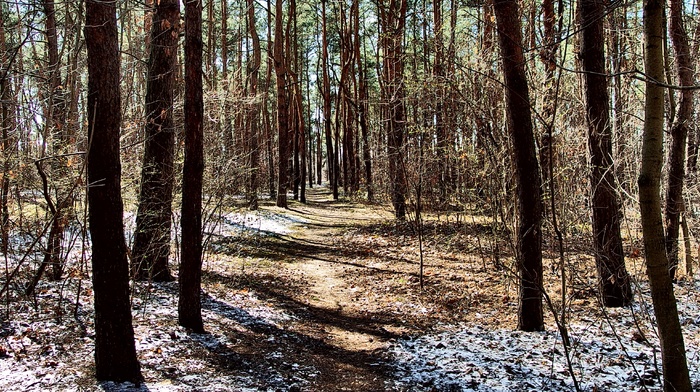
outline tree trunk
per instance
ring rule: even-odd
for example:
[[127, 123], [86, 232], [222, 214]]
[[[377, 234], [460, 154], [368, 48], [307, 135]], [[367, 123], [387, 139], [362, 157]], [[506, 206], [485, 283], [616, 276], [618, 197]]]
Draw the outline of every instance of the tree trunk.
[[116, 1], [86, 0], [85, 5], [86, 17], [85, 34], [88, 68], [88, 136], [90, 148], [88, 152], [87, 173], [87, 183], [96, 185], [88, 187], [89, 219], [92, 248], [92, 264], [95, 316], [95, 352], [96, 378], [100, 380], [140, 382], [143, 378], [136, 355], [129, 292], [129, 274], [123, 225], [123, 204], [121, 196], [120, 129], [121, 124], [120, 67], [117, 34]]
[[[665, 209], [666, 233], [666, 250], [669, 261], [669, 270], [672, 281], [674, 280], [679, 260], [679, 231], [681, 216], [683, 209], [683, 190], [685, 178], [685, 163], [687, 138], [689, 127], [693, 120], [694, 114], [694, 89], [686, 89], [680, 91], [676, 121], [672, 126], [670, 131], [671, 137], [670, 154], [668, 170], [668, 184]], [[690, 55], [689, 40], [685, 28], [683, 18], [683, 2], [679, 0], [670, 0], [670, 10], [669, 31], [676, 56], [676, 71], [680, 86], [694, 86], [694, 65]]]
[[328, 0], [321, 0], [322, 16], [322, 62], [323, 84], [322, 88], [323, 106], [323, 119], [327, 160], [328, 179], [332, 190], [334, 200], [339, 199], [338, 186], [338, 182], [335, 173], [336, 162], [335, 158], [332, 134], [331, 121], [331, 92], [329, 70], [328, 72], [329, 62], [327, 26], [326, 4]]
[[248, 198], [249, 208], [255, 211], [258, 207], [258, 199], [257, 194], [258, 188], [259, 154], [259, 148], [258, 144], [259, 136], [259, 128], [258, 123], [260, 107], [257, 95], [258, 91], [258, 75], [261, 62], [261, 49], [259, 36], [256, 29], [255, 6], [254, 0], [247, 0], [249, 30], [253, 46], [253, 57], [249, 66], [250, 84], [250, 94], [252, 101], [250, 109], [248, 129], [250, 133], [249, 138], [249, 165]]
[[179, 291], [178, 318], [179, 324], [198, 333], [204, 332], [201, 310], [202, 240], [202, 187], [204, 166], [203, 151], [203, 127], [204, 123], [202, 73], [203, 57], [202, 26], [202, 2], [198, 0], [186, 0], [185, 5], [185, 151], [183, 169], [183, 185], [181, 217], [182, 243], [181, 263], [179, 270]]
[[16, 119], [13, 111], [17, 104], [12, 92], [12, 86], [10, 77], [12, 65], [7, 55], [7, 51], [6, 26], [7, 22], [4, 11], [0, 10], [0, 57], [2, 60], [0, 64], [0, 72], [2, 72], [0, 83], [0, 101], [1, 107], [0, 112], [1, 118], [0, 122], [2, 139], [2, 157], [3, 161], [2, 172], [2, 180], [0, 186], [0, 227], [2, 252], [6, 255], [9, 249], [10, 220], [9, 203], [10, 175], [15, 150], [15, 127]]
[[[48, 59], [48, 87], [49, 91], [48, 102], [48, 116], [46, 124], [46, 139], [52, 140], [53, 152], [54, 157], [50, 160], [55, 190], [56, 200], [52, 214], [52, 223], [48, 238], [44, 261], [43, 263], [52, 266], [52, 278], [56, 280], [61, 279], [64, 265], [61, 256], [65, 228], [69, 218], [69, 207], [72, 203], [72, 187], [69, 181], [69, 173], [67, 169], [67, 159], [65, 155], [69, 142], [65, 128], [66, 108], [65, 94], [62, 85], [62, 79], [60, 71], [60, 60], [58, 42], [58, 33], [56, 24], [55, 5], [53, 0], [43, 0], [44, 12], [46, 16], [46, 32]], [[47, 193], [46, 197], [51, 197]]]
[[663, 0], [646, 0], [644, 8], [645, 63], [645, 72], [649, 80], [646, 85], [645, 111], [641, 171], [638, 179], [640, 208], [647, 269], [654, 310], [658, 326], [662, 355], [664, 392], [691, 392], [691, 386], [686, 359], [684, 342], [671, 278], [668, 272], [668, 259], [666, 254], [663, 223], [661, 213], [660, 186], [661, 169], [663, 162], [664, 89], [653, 81], [664, 80], [663, 47], [663, 21], [664, 5]]
[[277, 103], [277, 116], [279, 152], [278, 172], [277, 195], [276, 205], [279, 207], [287, 208], [287, 191], [289, 183], [289, 169], [290, 147], [288, 110], [286, 80], [286, 72], [283, 25], [283, 0], [276, 0], [275, 30], [273, 56], [273, 60], [276, 77]]
[[[272, 70], [274, 67], [274, 61], [272, 57], [268, 55], [268, 64], [266, 74], [263, 101], [262, 105], [264, 118], [263, 118], [266, 137], [267, 167], [268, 165], [268, 186], [270, 199], [275, 199], [277, 194], [275, 179], [275, 174], [274, 155], [273, 142], [274, 136], [271, 123], [271, 115], [268, 110], [269, 93], [268, 93], [272, 78]], [[272, 22], [272, 13], [267, 11], [267, 33], [268, 51], [269, 49], [269, 45], [272, 41], [272, 34], [271, 30]], [[267, 9], [271, 10], [270, 0], [267, 0]]]
[[368, 100], [368, 95], [365, 77], [365, 64], [362, 60], [361, 51], [361, 38], [359, 28], [360, 21], [359, 14], [359, 0], [353, 0], [354, 14], [354, 47], [357, 70], [358, 88], [358, 97], [357, 108], [359, 116], [359, 122], [362, 140], [362, 158], [364, 165], [365, 184], [367, 193], [367, 198], [368, 202], [373, 202], [374, 198], [374, 193], [372, 175], [372, 166], [368, 120], [368, 113], [369, 109]]
[[382, 33], [380, 45], [384, 52], [383, 65], [383, 100], [387, 105], [386, 131], [388, 143], [387, 147], [391, 193], [391, 197], [396, 219], [405, 221], [407, 187], [404, 163], [405, 139], [405, 110], [403, 76], [404, 63], [403, 56], [403, 45], [407, 5], [407, 0], [390, 0], [387, 8], [380, 4], [379, 10]]
[[590, 177], [592, 198], [591, 203], [595, 258], [598, 275], [599, 294], [605, 306], [618, 307], [627, 305], [632, 299], [630, 281], [625, 267], [624, 254], [620, 229], [621, 214], [612, 154], [612, 129], [609, 114], [609, 99], [607, 78], [605, 74], [605, 61], [603, 28], [605, 5], [602, 0], [582, 0], [578, 3], [582, 27], [581, 55], [584, 78], [591, 173]]
[[536, 155], [528, 86], [525, 71], [525, 59], [523, 53], [521, 24], [516, 0], [496, 0], [494, 6], [498, 28], [499, 41], [502, 55], [508, 125], [512, 139], [515, 164], [519, 208], [518, 265], [520, 288], [518, 319], [518, 329], [525, 331], [538, 331], [544, 329], [542, 302], [542, 236], [541, 227], [542, 215], [541, 182]]
[[145, 127], [145, 145], [135, 234], [132, 255], [132, 273], [135, 279], [161, 281], [169, 281], [173, 279], [168, 266], [170, 249], [172, 205], [174, 178], [174, 166], [175, 130], [173, 107], [176, 86], [178, 33], [180, 29], [180, 13], [178, 0], [160, 0], [154, 9], [150, 35], [152, 44], [149, 57], [145, 107], [146, 118]]

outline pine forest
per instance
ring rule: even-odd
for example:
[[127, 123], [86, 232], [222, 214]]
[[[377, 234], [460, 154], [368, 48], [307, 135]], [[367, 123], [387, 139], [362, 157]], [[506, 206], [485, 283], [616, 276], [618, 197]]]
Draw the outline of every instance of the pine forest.
[[455, 392], [548, 391], [700, 391], [700, 96], [700, 0], [0, 0], [0, 391], [396, 391]]

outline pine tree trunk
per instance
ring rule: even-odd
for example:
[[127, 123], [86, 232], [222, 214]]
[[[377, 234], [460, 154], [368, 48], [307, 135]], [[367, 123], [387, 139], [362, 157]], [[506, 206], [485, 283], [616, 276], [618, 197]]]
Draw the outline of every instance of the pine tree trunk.
[[170, 251], [171, 225], [174, 173], [175, 128], [173, 107], [177, 72], [177, 49], [180, 26], [179, 0], [160, 0], [153, 10], [150, 35], [151, 39], [147, 78], [145, 109], [146, 116], [145, 129], [145, 145], [135, 233], [132, 254], [132, 273], [135, 279], [161, 281], [169, 281], [173, 279], [168, 266]]
[[203, 60], [202, 23], [202, 2], [198, 0], [185, 0], [185, 154], [183, 168], [183, 185], [181, 217], [182, 243], [181, 263], [179, 270], [179, 289], [178, 318], [179, 324], [198, 333], [204, 332], [201, 310], [202, 238], [202, 189], [204, 165], [203, 152], [203, 124], [204, 126], [202, 71]]
[[541, 230], [542, 216], [541, 181], [535, 149], [535, 142], [531, 114], [528, 86], [524, 67], [525, 63], [522, 46], [522, 29], [516, 0], [496, 0], [494, 6], [498, 28], [499, 41], [502, 55], [508, 125], [512, 140], [516, 172], [517, 190], [519, 207], [518, 260], [518, 268], [520, 284], [520, 292], [518, 316], [518, 329], [525, 331], [539, 331], [544, 329], [542, 302], [542, 234]]
[[605, 306], [614, 307], [625, 306], [631, 301], [632, 295], [629, 277], [625, 268], [624, 253], [620, 229], [621, 214], [612, 154], [612, 128], [609, 115], [609, 99], [607, 78], [605, 74], [605, 60], [603, 27], [605, 6], [602, 0], [583, 0], [578, 3], [582, 27], [581, 55], [584, 78], [591, 173], [590, 177], [592, 198], [591, 202], [595, 258], [598, 275], [599, 294]]
[[335, 200], [339, 199], [338, 188], [338, 182], [335, 173], [336, 162], [335, 158], [331, 122], [331, 95], [330, 78], [328, 69], [329, 65], [328, 40], [327, 25], [326, 4], [328, 0], [321, 0], [322, 14], [322, 63], [323, 83], [322, 87], [323, 109], [323, 118], [327, 163], [328, 180]]
[[279, 207], [287, 208], [287, 191], [289, 183], [289, 160], [290, 156], [289, 119], [287, 96], [286, 77], [287, 69], [286, 71], [283, 25], [283, 0], [276, 0], [275, 29], [273, 56], [274, 67], [276, 76], [277, 106], [278, 146], [279, 157], [278, 168], [277, 196], [276, 205]]
[[387, 147], [391, 193], [391, 198], [396, 219], [405, 221], [406, 213], [406, 205], [407, 187], [404, 163], [405, 139], [405, 110], [403, 78], [404, 63], [403, 54], [403, 44], [407, 6], [406, 0], [391, 0], [386, 8], [381, 4], [379, 9], [382, 32], [380, 44], [384, 51], [383, 66], [382, 100], [387, 104], [387, 119], [385, 127], [387, 138]]
[[129, 292], [129, 274], [123, 225], [123, 204], [121, 194], [120, 131], [121, 121], [120, 68], [117, 32], [116, 1], [86, 0], [85, 5], [86, 17], [85, 34], [88, 68], [88, 136], [90, 148], [87, 159], [87, 183], [96, 185], [88, 187], [89, 221], [92, 244], [92, 266], [95, 314], [95, 352], [96, 378], [100, 380], [140, 382], [143, 378], [136, 355]]
[[16, 120], [14, 113], [14, 107], [16, 107], [16, 100], [13, 98], [12, 87], [10, 80], [10, 72], [12, 65], [7, 55], [6, 20], [5, 13], [0, 10], [0, 57], [2, 60], [0, 64], [3, 73], [0, 82], [0, 103], [1, 107], [0, 112], [1, 117], [0, 121], [2, 140], [2, 158], [3, 162], [2, 171], [2, 179], [0, 187], [0, 219], [1, 247], [3, 254], [7, 254], [9, 247], [10, 219], [9, 204], [10, 174], [12, 167], [16, 143], [13, 141], [17, 138], [14, 133]]
[[249, 30], [253, 46], [253, 57], [249, 66], [250, 80], [250, 95], [252, 99], [250, 110], [248, 129], [250, 133], [249, 138], [249, 169], [250, 171], [248, 185], [248, 201], [250, 210], [257, 210], [258, 206], [258, 198], [257, 193], [258, 189], [259, 153], [259, 148], [258, 144], [259, 136], [259, 121], [260, 107], [257, 96], [258, 90], [258, 76], [261, 63], [261, 52], [260, 41], [256, 26], [254, 0], [247, 0]]

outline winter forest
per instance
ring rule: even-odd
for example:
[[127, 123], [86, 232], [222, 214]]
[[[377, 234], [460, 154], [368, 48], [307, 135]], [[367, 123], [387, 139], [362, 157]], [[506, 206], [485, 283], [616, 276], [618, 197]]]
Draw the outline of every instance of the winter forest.
[[83, 0], [0, 0], [0, 391], [16, 391], [700, 391], [700, 170], [700, 97], [700, 2], [693, 0]]

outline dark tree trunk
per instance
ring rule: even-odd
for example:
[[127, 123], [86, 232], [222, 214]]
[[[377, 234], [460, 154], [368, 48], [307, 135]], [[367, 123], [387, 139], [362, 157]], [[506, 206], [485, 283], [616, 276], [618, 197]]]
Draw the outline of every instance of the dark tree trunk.
[[[671, 129], [671, 137], [670, 156], [668, 170], [668, 182], [665, 211], [666, 231], [666, 250], [669, 260], [669, 268], [671, 279], [674, 281], [679, 259], [679, 251], [678, 242], [681, 214], [684, 210], [683, 191], [685, 176], [685, 167], [687, 136], [694, 117], [694, 89], [686, 89], [681, 91], [676, 120]], [[692, 86], [694, 82], [694, 65], [690, 55], [689, 40], [685, 28], [683, 18], [683, 1], [677, 0], [670, 0], [670, 9], [669, 31], [676, 56], [676, 71], [680, 86]]]
[[[72, 203], [72, 187], [68, 180], [67, 159], [64, 155], [69, 144], [65, 127], [66, 107], [65, 96], [62, 87], [62, 79], [60, 71], [60, 60], [55, 8], [54, 0], [43, 0], [44, 11], [46, 16], [46, 32], [48, 59], [48, 87], [49, 91], [48, 104], [47, 132], [45, 136], [52, 141], [54, 158], [50, 161], [56, 189], [56, 201], [52, 210], [52, 223], [47, 242], [47, 246], [42, 267], [46, 265], [52, 265], [52, 278], [56, 280], [61, 279], [64, 265], [61, 256], [64, 233], [70, 215], [68, 208]], [[50, 198], [49, 193], [45, 197]], [[37, 279], [41, 277], [38, 273]]]
[[666, 254], [663, 223], [661, 214], [660, 181], [663, 158], [664, 98], [664, 89], [654, 81], [664, 80], [663, 39], [663, 24], [664, 2], [660, 0], [646, 0], [644, 6], [645, 72], [649, 79], [646, 84], [645, 110], [641, 168], [638, 180], [639, 198], [647, 271], [662, 353], [663, 376], [664, 392], [688, 392], [692, 390], [686, 358], [685, 346], [672, 283], [668, 270], [668, 259]]
[[202, 239], [202, 187], [204, 166], [203, 151], [203, 127], [204, 123], [202, 73], [203, 60], [202, 23], [202, 2], [198, 0], [185, 0], [185, 154], [183, 168], [183, 185], [181, 218], [182, 236], [182, 252], [179, 273], [179, 292], [178, 315], [179, 324], [198, 333], [204, 332], [201, 309]]
[[250, 133], [249, 138], [249, 168], [250, 172], [248, 186], [248, 201], [250, 210], [256, 210], [258, 207], [258, 200], [257, 193], [258, 189], [259, 153], [259, 148], [258, 144], [259, 136], [259, 128], [258, 123], [260, 108], [257, 97], [258, 83], [258, 75], [261, 62], [261, 50], [259, 37], [256, 27], [254, 0], [247, 0], [249, 30], [253, 46], [253, 57], [249, 66], [250, 84], [250, 95], [252, 99], [249, 116], [249, 121], [248, 128]]
[[333, 143], [331, 121], [331, 95], [330, 78], [328, 69], [329, 65], [326, 6], [327, 0], [321, 0], [322, 14], [322, 62], [323, 84], [322, 88], [323, 106], [323, 119], [327, 160], [328, 179], [332, 190], [334, 200], [339, 199], [338, 182], [335, 174], [336, 162]]
[[390, 0], [387, 8], [380, 4], [379, 10], [380, 14], [379, 18], [382, 29], [380, 44], [384, 51], [383, 66], [383, 87], [382, 92], [383, 100], [387, 105], [386, 131], [388, 143], [387, 147], [391, 193], [391, 198], [396, 218], [403, 221], [406, 216], [406, 205], [407, 187], [404, 163], [405, 141], [405, 110], [403, 76], [404, 61], [403, 56], [403, 45], [407, 5], [407, 0]]
[[170, 250], [172, 202], [173, 197], [175, 132], [173, 108], [177, 70], [177, 49], [180, 24], [179, 0], [160, 0], [155, 7], [150, 31], [151, 45], [148, 67], [145, 109], [146, 116], [145, 129], [145, 145], [135, 234], [132, 255], [132, 273], [135, 279], [143, 280], [168, 281], [173, 279], [168, 267]]
[[6, 26], [7, 22], [4, 11], [0, 10], [0, 57], [2, 61], [0, 65], [1, 78], [0, 83], [0, 102], [1, 106], [0, 113], [1, 117], [2, 153], [3, 164], [2, 171], [2, 179], [0, 187], [0, 228], [3, 254], [7, 254], [9, 247], [10, 218], [9, 205], [10, 173], [12, 169], [12, 162], [15, 149], [15, 137], [14, 133], [15, 127], [15, 122], [14, 109], [16, 106], [16, 102], [13, 97], [12, 88], [10, 77], [12, 65], [7, 55]]
[[286, 72], [283, 25], [283, 0], [276, 0], [275, 29], [273, 56], [274, 67], [276, 76], [277, 106], [277, 116], [279, 152], [277, 194], [276, 206], [280, 207], [287, 208], [287, 191], [289, 183], [289, 165], [290, 151], [289, 124], [286, 79]]
[[88, 136], [90, 148], [87, 160], [87, 182], [95, 185], [88, 187], [89, 219], [92, 248], [92, 263], [95, 317], [95, 352], [96, 378], [100, 380], [140, 382], [143, 378], [136, 355], [129, 294], [129, 274], [123, 225], [123, 204], [121, 196], [120, 131], [121, 121], [120, 68], [117, 32], [116, 1], [86, 0], [85, 5], [86, 16], [85, 37], [88, 59]]
[[372, 175], [372, 166], [368, 120], [368, 95], [365, 77], [365, 64], [362, 60], [361, 51], [361, 38], [359, 30], [360, 19], [359, 16], [359, 0], [353, 0], [354, 16], [354, 47], [357, 70], [358, 86], [358, 97], [357, 108], [359, 116], [359, 122], [362, 140], [362, 158], [364, 165], [365, 183], [367, 194], [367, 200], [371, 203], [374, 199], [374, 195]]
[[542, 302], [542, 235], [541, 228], [542, 216], [541, 181], [535, 149], [535, 142], [531, 114], [528, 86], [524, 67], [525, 63], [522, 46], [522, 33], [517, 0], [495, 0], [494, 7], [498, 26], [499, 40], [502, 55], [508, 125], [512, 139], [515, 165], [519, 208], [518, 267], [520, 282], [520, 292], [518, 318], [518, 329], [525, 331], [538, 331], [544, 329]]
[[[268, 110], [268, 101], [269, 95], [268, 93], [272, 78], [272, 70], [274, 67], [274, 61], [272, 56], [268, 56], [268, 63], [265, 81], [265, 84], [262, 108], [263, 108], [263, 118], [266, 135], [266, 144], [268, 175], [268, 181], [269, 195], [271, 200], [275, 200], [277, 193], [275, 179], [274, 151], [273, 146], [274, 136], [271, 123], [271, 115]], [[272, 12], [267, 12], [267, 38], [268, 46], [272, 39]], [[271, 9], [270, 0], [267, 0], [267, 10]]]
[[442, 0], [433, 0], [433, 11], [435, 27], [435, 56], [433, 70], [433, 74], [436, 80], [438, 88], [434, 110], [435, 132], [437, 140], [437, 151], [436, 151], [438, 166], [438, 190], [440, 207], [445, 208], [448, 202], [448, 185], [450, 181], [448, 166], [448, 151], [447, 134], [444, 121], [444, 109], [443, 105], [444, 95], [443, 83], [445, 75], [443, 60], [444, 55], [443, 47]]
[[591, 173], [592, 212], [595, 258], [598, 275], [599, 294], [605, 306], [614, 307], [625, 306], [631, 301], [632, 295], [629, 277], [625, 267], [624, 254], [620, 229], [621, 213], [612, 153], [612, 130], [609, 113], [609, 99], [607, 78], [605, 74], [605, 60], [603, 27], [605, 6], [602, 0], [582, 0], [578, 3], [582, 27], [581, 55], [584, 78]]

